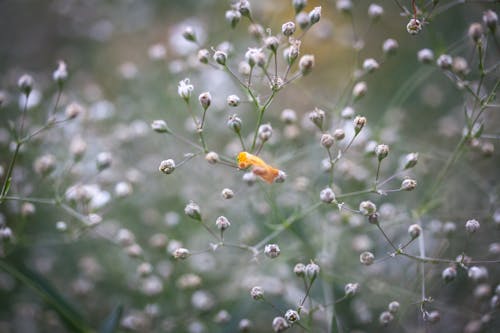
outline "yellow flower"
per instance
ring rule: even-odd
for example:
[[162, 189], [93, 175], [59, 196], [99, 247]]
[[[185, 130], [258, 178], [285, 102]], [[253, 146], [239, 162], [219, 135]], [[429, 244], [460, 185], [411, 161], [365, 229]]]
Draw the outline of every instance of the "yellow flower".
[[264, 180], [269, 183], [273, 183], [276, 178], [279, 174], [279, 170], [269, 165], [259, 157], [251, 154], [247, 152], [240, 152], [237, 157], [238, 165], [239, 169], [246, 169], [252, 166], [253, 167], [252, 172]]

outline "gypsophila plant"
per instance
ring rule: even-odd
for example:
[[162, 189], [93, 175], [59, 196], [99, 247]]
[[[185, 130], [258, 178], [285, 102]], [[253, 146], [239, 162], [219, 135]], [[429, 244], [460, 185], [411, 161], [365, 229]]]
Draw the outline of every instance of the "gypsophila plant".
[[[54, 0], [48, 4], [29, 4], [43, 9], [38, 17], [12, 19], [9, 15], [23, 12], [20, 3], [3, 3], [0, 18], [9, 31], [19, 31], [19, 38], [0, 36], [6, 47], [1, 50], [0, 123], [0, 331], [11, 332], [342, 332], [496, 332], [500, 326], [500, 223], [498, 151], [500, 62], [497, 1], [392, 0], [388, 1], [237, 0], [210, 2], [137, 2], [84, 4]], [[52, 20], [55, 26], [47, 28], [50, 41], [34, 31]]]

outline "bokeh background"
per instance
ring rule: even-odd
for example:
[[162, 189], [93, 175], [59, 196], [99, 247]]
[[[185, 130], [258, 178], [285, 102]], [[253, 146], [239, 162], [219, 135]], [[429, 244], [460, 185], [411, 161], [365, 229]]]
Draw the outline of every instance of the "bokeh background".
[[[59, 110], [74, 100], [87, 109], [82, 117], [46, 132], [25, 146], [13, 174], [12, 194], [30, 197], [52, 198], [68, 188], [76, 184], [92, 184], [92, 203], [82, 208], [82, 213], [97, 213], [104, 219], [95, 227], [84, 227], [59, 206], [36, 204], [33, 212], [17, 200], [0, 203], [0, 223], [13, 229], [16, 240], [2, 243], [2, 260], [21, 271], [28, 269], [33, 274], [30, 284], [9, 270], [0, 270], [0, 332], [68, 332], [83, 326], [98, 330], [108, 318], [119, 320], [118, 331], [159, 332], [235, 332], [243, 318], [251, 319], [253, 332], [271, 332], [271, 319], [280, 314], [267, 304], [253, 301], [247, 291], [260, 284], [279, 309], [293, 308], [301, 297], [302, 283], [292, 274], [295, 263], [315, 260], [322, 267], [322, 278], [311, 291], [315, 299], [323, 301], [325, 293], [342, 298], [346, 282], [360, 283], [360, 294], [335, 306], [343, 332], [462, 332], [471, 321], [483, 321], [478, 332], [496, 332], [500, 326], [498, 311], [490, 312], [490, 300], [499, 281], [499, 264], [488, 264], [489, 277], [481, 283], [472, 283], [463, 269], [452, 284], [445, 284], [440, 277], [445, 265], [427, 265], [426, 292], [436, 300], [431, 306], [441, 312], [441, 322], [431, 325], [422, 321], [419, 305], [421, 284], [417, 262], [397, 257], [369, 267], [359, 265], [359, 253], [368, 249], [381, 259], [391, 250], [379, 232], [360, 217], [323, 206], [274, 239], [284, 252], [274, 261], [261, 256], [256, 263], [248, 252], [230, 248], [193, 255], [188, 261], [174, 261], [169, 253], [180, 244], [196, 252], [209, 248], [210, 235], [197, 223], [183, 215], [184, 206], [191, 200], [200, 204], [202, 213], [212, 228], [216, 217], [225, 214], [233, 224], [225, 236], [234, 243], [255, 245], [269, 234], [287, 217], [318, 201], [319, 192], [329, 182], [320, 165], [326, 155], [319, 145], [318, 134], [303, 117], [316, 107], [326, 110], [330, 128], [350, 125], [339, 117], [354, 68], [371, 56], [381, 63], [379, 71], [362, 78], [368, 85], [368, 94], [354, 105], [356, 113], [368, 117], [369, 129], [355, 143], [352, 154], [339, 168], [336, 193], [361, 190], [372, 182], [377, 163], [363, 152], [369, 140], [389, 144], [391, 152], [381, 171], [389, 177], [405, 153], [419, 152], [421, 160], [411, 175], [419, 181], [416, 191], [383, 197], [371, 195], [346, 199], [346, 204], [356, 208], [360, 201], [370, 199], [378, 204], [388, 233], [399, 243], [404, 243], [408, 226], [415, 222], [411, 212], [418, 208], [459, 139], [464, 125], [463, 106], [471, 104], [465, 93], [435, 66], [418, 63], [417, 51], [424, 48], [465, 58], [472, 69], [466, 80], [477, 80], [477, 54], [467, 33], [470, 23], [481, 22], [483, 10], [500, 8], [496, 1], [472, 1], [455, 6], [453, 1], [442, 1], [420, 35], [410, 36], [406, 30], [407, 19], [393, 1], [378, 1], [385, 8], [383, 17], [373, 24], [366, 14], [370, 1], [354, 1], [352, 18], [337, 10], [335, 1], [309, 1], [306, 10], [322, 5], [322, 20], [306, 34], [300, 53], [316, 55], [314, 72], [286, 87], [277, 97], [264, 118], [274, 126], [273, 140], [264, 148], [263, 155], [288, 173], [285, 184], [247, 186], [241, 179], [242, 173], [222, 165], [211, 166], [199, 155], [168, 176], [158, 173], [159, 162], [170, 157], [178, 161], [194, 149], [170, 136], [152, 132], [150, 122], [165, 118], [170, 128], [196, 142], [184, 101], [177, 94], [178, 81], [188, 77], [194, 86], [194, 96], [209, 90], [214, 100], [207, 116], [206, 138], [210, 148], [233, 158], [238, 150], [238, 141], [225, 122], [236, 111], [243, 121], [244, 137], [251, 140], [255, 119], [251, 103], [242, 103], [234, 112], [225, 103], [227, 95], [243, 93], [225, 72], [197, 63], [198, 46], [183, 39], [182, 33], [187, 26], [193, 27], [203, 48], [222, 48], [228, 41], [234, 50], [229, 63], [236, 70], [248, 47], [259, 45], [249, 36], [245, 19], [233, 30], [223, 17], [231, 1], [210, 0], [196, 1], [0, 0], [0, 89], [5, 99], [0, 112], [0, 164], [5, 170], [12, 154], [12, 138], [9, 121], [18, 119], [22, 105], [16, 85], [19, 76], [27, 72], [35, 78], [32, 107], [28, 110], [27, 129], [35, 129], [43, 123], [56, 100], [57, 87], [50, 79], [59, 59], [66, 61], [70, 77], [63, 90]], [[422, 218], [428, 256], [454, 258], [463, 252], [475, 259], [497, 260], [499, 255], [499, 152], [487, 157], [480, 147], [469, 147], [452, 168], [438, 194], [441, 203]], [[254, 18], [275, 35], [294, 14], [289, 0], [251, 1]], [[33, 163], [39, 156], [50, 153], [56, 157], [56, 171], [49, 177], [41, 177], [33, 172]], [[498, 108], [484, 113], [486, 142], [498, 142]], [[377, 318], [392, 300], [401, 302], [401, 310], [389, 327], [382, 327]], [[487, 40], [486, 63], [488, 68], [499, 62], [499, 36]], [[95, 160], [100, 152], [111, 152], [114, 159], [110, 168], [98, 173]], [[85, 156], [73, 165], [70, 145], [78, 140], [86, 142]], [[279, 121], [282, 109], [295, 109], [299, 120], [292, 128]], [[394, 56], [384, 56], [381, 44], [388, 38], [397, 39], [399, 48]], [[35, 284], [53, 285], [53, 293], [67, 300], [55, 305]], [[470, 237], [462, 226], [473, 217], [481, 222], [481, 231]], [[328, 310], [318, 312], [316, 331], [331, 332], [324, 317]], [[75, 308], [77, 323], [66, 323], [59, 312]], [[495, 69], [485, 78], [484, 88], [491, 90], [499, 75]], [[133, 192], [123, 197], [115, 190], [120, 182], [131, 186]], [[233, 200], [223, 200], [219, 192], [227, 186], [237, 194]], [[355, 36], [365, 42], [357, 60], [353, 48]], [[455, 223], [456, 232], [449, 234], [442, 230], [447, 221]], [[57, 221], [65, 221], [68, 230], [57, 230]], [[409, 8], [410, 1], [400, 1]], [[302, 332], [297, 326], [290, 331]]]

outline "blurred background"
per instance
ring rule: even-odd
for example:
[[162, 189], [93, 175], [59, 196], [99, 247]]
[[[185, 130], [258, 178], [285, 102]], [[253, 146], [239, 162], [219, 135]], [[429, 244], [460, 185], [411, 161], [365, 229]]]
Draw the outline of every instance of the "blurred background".
[[[335, 305], [336, 325], [331, 324], [331, 307], [319, 308], [311, 332], [496, 332], [500, 326], [498, 311], [490, 304], [500, 278], [499, 264], [487, 264], [488, 276], [473, 282], [462, 268], [454, 282], [445, 285], [440, 275], [447, 265], [426, 265], [426, 294], [434, 299], [429, 308], [440, 311], [441, 320], [433, 325], [422, 321], [419, 264], [399, 256], [368, 267], [359, 264], [359, 253], [371, 250], [379, 260], [392, 250], [379, 232], [361, 216], [323, 205], [271, 241], [281, 246], [282, 254], [274, 261], [261, 255], [256, 262], [248, 251], [229, 247], [210, 251], [211, 236], [195, 221], [184, 216], [184, 206], [191, 200], [199, 204], [208, 225], [215, 230], [215, 219], [222, 214], [233, 223], [224, 237], [231, 243], [254, 245], [276, 230], [284, 220], [319, 201], [319, 191], [328, 184], [328, 174], [322, 170], [322, 160], [327, 157], [319, 142], [320, 135], [306, 117], [316, 107], [327, 111], [328, 129], [344, 128], [352, 133], [352, 121], [340, 116], [346, 105], [367, 118], [369, 123], [335, 173], [335, 194], [363, 190], [373, 183], [377, 163], [367, 147], [377, 143], [389, 144], [391, 151], [381, 170], [384, 179], [392, 175], [406, 153], [419, 152], [419, 165], [408, 175], [418, 180], [416, 191], [379, 196], [374, 194], [345, 198], [345, 203], [356, 210], [361, 200], [376, 202], [386, 231], [398, 245], [406, 243], [408, 226], [416, 222], [414, 212], [420, 208], [450, 154], [459, 141], [465, 123], [464, 106], [473, 107], [467, 93], [435, 65], [420, 64], [416, 53], [423, 48], [464, 58], [468, 63], [464, 81], [478, 81], [477, 51], [467, 34], [470, 23], [481, 22], [485, 9], [499, 10], [498, 1], [473, 1], [455, 5], [455, 1], [440, 1], [421, 33], [413, 37], [405, 30], [408, 21], [394, 1], [379, 0], [385, 14], [375, 23], [366, 15], [371, 1], [353, 1], [352, 15], [341, 12], [336, 1], [308, 1], [306, 11], [322, 5], [322, 20], [305, 34], [300, 54], [315, 54], [316, 64], [312, 73], [284, 87], [266, 113], [264, 122], [273, 124], [273, 137], [263, 150], [264, 159], [288, 173], [285, 184], [245, 184], [239, 171], [220, 164], [210, 166], [202, 156], [196, 156], [167, 176], [157, 170], [161, 161], [170, 158], [180, 163], [194, 148], [170, 135], [154, 133], [149, 124], [163, 118], [171, 129], [195, 143], [197, 139], [184, 101], [176, 94], [179, 81], [187, 77], [194, 86], [193, 97], [196, 106], [198, 94], [209, 90], [213, 99], [207, 115], [205, 134], [209, 148], [233, 159], [240, 149], [238, 139], [225, 122], [235, 112], [242, 120], [242, 137], [251, 143], [256, 115], [241, 89], [226, 72], [198, 62], [197, 53], [200, 48], [229, 50], [229, 65], [236, 73], [247, 49], [260, 44], [247, 33], [249, 23], [244, 17], [233, 30], [223, 16], [232, 2], [219, 0], [149, 1], [47, 0], [0, 0], [0, 160], [2, 185], [15, 143], [12, 122], [19, 121], [24, 102], [16, 84], [22, 73], [32, 74], [35, 83], [27, 104], [26, 131], [31, 132], [43, 125], [55, 104], [60, 115], [73, 100], [86, 109], [79, 118], [44, 132], [23, 146], [14, 171], [10, 194], [21, 197], [60, 198], [81, 190], [90, 196], [85, 204], [71, 202], [71, 207], [86, 217], [96, 213], [97, 225], [82, 225], [78, 217], [57, 205], [8, 200], [0, 204], [0, 225], [10, 227], [15, 237], [1, 241], [0, 300], [0, 332], [60, 332], [105, 330], [117, 320], [118, 331], [155, 332], [237, 332], [248, 318], [252, 332], [270, 332], [272, 319], [281, 313], [268, 304], [252, 300], [248, 291], [257, 284], [264, 288], [268, 300], [281, 310], [295, 307], [303, 295], [302, 281], [292, 274], [296, 263], [318, 262], [322, 275], [310, 292], [318, 306], [343, 297], [345, 283], [360, 283], [360, 294]], [[498, 140], [499, 113], [495, 109], [484, 112], [484, 137], [468, 147], [448, 173], [437, 195], [439, 204], [422, 216], [428, 256], [452, 259], [463, 253], [477, 260], [497, 260], [500, 254], [499, 155], [494, 149]], [[295, 19], [290, 0], [252, 0], [252, 17], [271, 34], [279, 34], [283, 23]], [[494, 68], [483, 81], [484, 94], [490, 93], [498, 79], [499, 36], [486, 36], [485, 68]], [[360, 78], [368, 87], [367, 95], [355, 103], [349, 96], [353, 76], [366, 58], [376, 58], [381, 68]], [[58, 87], [51, 78], [59, 60], [66, 62], [69, 74], [58, 103]], [[55, 169], [48, 177], [36, 173], [36, 160], [47, 154], [55, 156]], [[378, 317], [394, 299], [402, 305], [394, 321], [384, 328]], [[171, 252], [180, 245], [198, 253], [185, 261], [172, 260]], [[105, 151], [112, 155], [111, 167], [99, 171], [95, 158]], [[473, 217], [481, 222], [481, 231], [469, 236], [462, 226]], [[284, 109], [294, 109], [298, 119], [292, 126], [279, 119]], [[400, 45], [394, 55], [385, 54], [381, 45], [390, 37]], [[237, 93], [243, 101], [236, 110], [226, 106], [226, 97]], [[195, 29], [198, 45], [181, 36], [187, 27]], [[231, 188], [236, 196], [230, 200], [220, 198], [223, 188]], [[268, 97], [270, 88], [255, 79], [258, 92]], [[429, 8], [430, 1], [416, 1], [420, 8]], [[83, 149], [82, 157], [74, 158], [77, 148]], [[301, 332], [305, 329], [295, 325], [290, 331]], [[398, 179], [387, 188], [399, 188]], [[416, 243], [408, 249], [418, 255]], [[410, 9], [410, 1], [399, 1]]]

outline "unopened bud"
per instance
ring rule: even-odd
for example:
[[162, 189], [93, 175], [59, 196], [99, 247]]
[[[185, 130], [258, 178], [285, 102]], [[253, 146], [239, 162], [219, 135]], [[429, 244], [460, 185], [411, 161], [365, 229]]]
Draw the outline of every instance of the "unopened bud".
[[359, 207], [360, 213], [366, 216], [367, 216], [371, 215], [375, 213], [377, 208], [375, 204], [373, 202], [369, 201], [364, 201], [360, 203]]
[[239, 133], [241, 129], [242, 122], [240, 118], [235, 114], [232, 114], [228, 119], [227, 123], [228, 127], [232, 129], [237, 133]]
[[477, 232], [480, 228], [480, 224], [477, 220], [473, 219], [469, 220], [468, 220], [465, 225], [466, 231], [469, 233], [473, 233]]
[[300, 12], [304, 9], [307, 4], [307, 0], [292, 0], [292, 3], [296, 14]]
[[419, 19], [411, 18], [406, 28], [407, 28], [407, 32], [412, 35], [415, 35], [419, 33], [422, 29], [422, 24]]
[[199, 95], [199, 100], [200, 104], [205, 111], [209, 106], [210, 106], [212, 98], [209, 92], [205, 92]]
[[159, 172], [160, 171], [165, 174], [169, 174], [173, 173], [176, 167], [175, 162], [173, 159], [169, 159], [161, 161], [159, 168]]
[[284, 23], [282, 26], [282, 31], [283, 35], [288, 37], [294, 34], [296, 27], [294, 22], [289, 21], [289, 22]]
[[472, 23], [469, 27], [468, 34], [471, 39], [475, 42], [477, 43], [481, 38], [484, 32], [483, 33], [483, 28], [481, 24], [479, 23]]
[[67, 119], [73, 119], [77, 117], [84, 112], [84, 109], [80, 104], [73, 102], [66, 107], [65, 111], [65, 115]]
[[250, 18], [251, 16], [251, 12], [250, 5], [249, 1], [245, 0], [240, 0], [240, 2], [238, 4], [238, 9], [241, 15]]
[[375, 149], [375, 153], [379, 161], [380, 161], [387, 157], [387, 156], [389, 152], [389, 148], [388, 146], [384, 144], [379, 144], [381, 145], [377, 145]]
[[353, 88], [352, 94], [354, 98], [354, 99], [358, 99], [366, 95], [368, 88], [366, 82], [364, 82], [363, 81], [355, 84]]
[[361, 116], [356, 116], [353, 122], [356, 135], [358, 133], [359, 133], [366, 124], [367, 121], [365, 117]]
[[425, 48], [418, 51], [417, 55], [418, 61], [422, 62], [420, 63], [428, 64], [432, 63], [434, 59], [434, 54], [432, 50]]
[[335, 140], [333, 136], [327, 133], [326, 133], [321, 136], [321, 140], [320, 141], [322, 146], [328, 149], [329, 148], [334, 145]]
[[314, 66], [315, 62], [315, 60], [314, 55], [304, 55], [300, 58], [299, 63], [299, 68], [302, 74], [305, 75], [311, 72]]
[[169, 133], [169, 130], [167, 124], [164, 120], [155, 120], [151, 123], [151, 127], [155, 132], [160, 133]]
[[216, 226], [219, 230], [223, 231], [229, 228], [231, 224], [229, 220], [225, 217], [223, 216], [219, 216], [216, 220]]
[[184, 211], [185, 215], [192, 218], [196, 220], [201, 220], [201, 213], [199, 205], [192, 201], [190, 201], [185, 207]]
[[190, 252], [188, 249], [184, 248], [177, 248], [173, 253], [173, 257], [176, 259], [186, 259], [190, 256]]
[[225, 66], [227, 58], [227, 54], [224, 52], [219, 50], [215, 52], [213, 58], [215, 62], [223, 66]]
[[34, 81], [32, 76], [27, 74], [25, 74], [21, 76], [18, 81], [18, 86], [21, 91], [22, 92], [26, 95], [29, 95], [33, 87]]
[[297, 263], [294, 267], [294, 272], [298, 277], [302, 277], [305, 276], [305, 270], [306, 266], [302, 263]]
[[320, 266], [315, 263], [311, 261], [311, 263], [307, 264], [305, 268], [305, 275], [311, 280], [317, 277], [320, 271]]
[[310, 112], [308, 115], [309, 119], [321, 130], [322, 130], [323, 124], [325, 117], [325, 113], [323, 110], [316, 108], [315, 109], [315, 110]]
[[111, 153], [107, 152], [102, 152], [97, 155], [96, 162], [98, 170], [101, 171], [105, 169], [110, 167], [112, 162], [112, 157]]
[[271, 137], [273, 132], [272, 126], [269, 124], [264, 124], [260, 126], [258, 130], [258, 136], [261, 141], [264, 142], [268, 141]]
[[367, 251], [360, 254], [360, 261], [363, 265], [367, 265], [368, 266], [372, 264], [373, 264], [375, 257], [373, 254], [373, 253]]
[[259, 286], [255, 286], [251, 289], [250, 293], [251, 297], [255, 300], [262, 300], [264, 297], [264, 293], [263, 289]]
[[240, 102], [240, 98], [236, 95], [229, 95], [227, 98], [227, 102], [228, 106], [235, 107], [237, 107], [238, 106]]
[[313, 25], [321, 20], [321, 11], [322, 7], [320, 6], [317, 7], [315, 7], [309, 14], [309, 20], [311, 25]]
[[388, 324], [394, 320], [394, 316], [389, 311], [385, 311], [381, 313], [379, 317], [379, 321], [381, 325], [385, 326], [390, 325]]
[[210, 56], [210, 52], [206, 49], [201, 49], [200, 51], [199, 49], [197, 56], [199, 61], [204, 64], [207, 64], [209, 60]]
[[335, 195], [333, 191], [330, 187], [328, 187], [320, 191], [320, 200], [325, 203], [331, 203], [335, 201]]
[[264, 250], [264, 254], [270, 258], [273, 259], [279, 256], [280, 254], [280, 249], [278, 245], [276, 244], [266, 244]]
[[342, 129], [336, 129], [333, 134], [334, 139], [338, 141], [340, 141], [344, 139], [345, 137], [345, 131]]
[[182, 34], [182, 35], [187, 41], [196, 42], [196, 35], [194, 29], [190, 26], [189, 26], [185, 28]]
[[456, 268], [450, 266], [450, 267], [445, 268], [442, 272], [442, 279], [447, 283], [451, 282], [456, 279], [457, 273]]
[[219, 156], [216, 152], [210, 151], [212, 152], [208, 152], [205, 156], [206, 161], [210, 164], [217, 164], [215, 163], [219, 162]]
[[225, 14], [226, 21], [230, 24], [232, 28], [235, 28], [241, 18], [241, 15], [239, 11], [233, 10], [227, 10]]
[[409, 226], [408, 231], [409, 236], [413, 239], [418, 238], [420, 235], [422, 231], [422, 228], [417, 224], [413, 224]]
[[278, 316], [279, 317], [275, 317], [272, 322], [273, 331], [277, 333], [280, 332], [282, 332], [289, 328], [289, 325], [286, 319], [282, 317]]
[[497, 14], [493, 11], [492, 10], [488, 10], [483, 13], [483, 23], [494, 33], [495, 33], [498, 22], [498, 18]]
[[406, 191], [410, 191], [414, 190], [417, 186], [417, 181], [413, 179], [404, 179], [401, 184], [401, 189]]
[[439, 67], [444, 70], [450, 70], [452, 67], [453, 62], [453, 58], [449, 55], [445, 54], [443, 54], [439, 56], [436, 62]]
[[379, 6], [381, 5], [374, 4], [370, 4], [369, 8], [368, 9], [368, 15], [371, 19], [375, 21], [377, 20], [383, 15], [384, 11], [383, 7]]
[[67, 67], [65, 62], [61, 60], [61, 61], [58, 62], [58, 65], [56, 69], [53, 73], [53, 80], [59, 84], [60, 85], [64, 83], [64, 81], [66, 81], [68, 76]]
[[285, 318], [290, 324], [294, 324], [296, 322], [300, 320], [300, 316], [299, 316], [298, 312], [292, 309], [288, 309], [285, 314]]
[[388, 55], [392, 55], [392, 54], [396, 53], [397, 49], [399, 48], [399, 44], [398, 43], [395, 39], [390, 38], [386, 40], [385, 40], [382, 47], [383, 52]]
[[363, 68], [366, 72], [371, 73], [372, 73], [379, 68], [379, 64], [376, 60], [372, 58], [367, 58], [369, 59], [365, 59], [363, 63]]
[[418, 153], [409, 153], [404, 157], [402, 161], [402, 165], [404, 170], [412, 168], [417, 164], [418, 160]]
[[346, 283], [344, 290], [345, 288], [345, 295], [348, 296], [353, 296], [358, 292], [359, 288], [359, 284], [357, 283], [348, 283], [347, 285]]
[[224, 188], [221, 193], [222, 198], [226, 199], [230, 199], [234, 197], [234, 193], [231, 189], [227, 188]]

